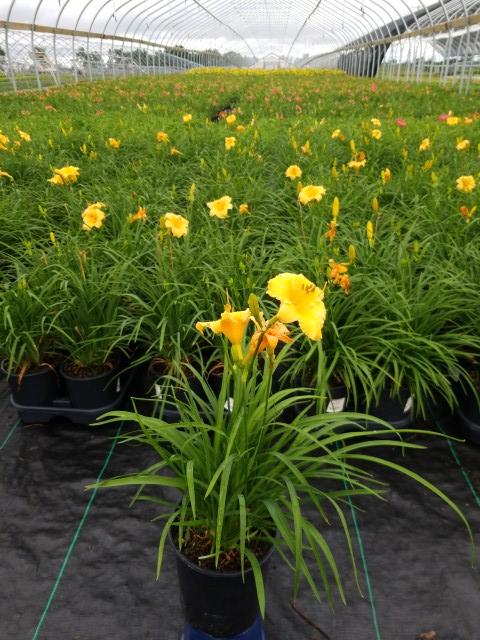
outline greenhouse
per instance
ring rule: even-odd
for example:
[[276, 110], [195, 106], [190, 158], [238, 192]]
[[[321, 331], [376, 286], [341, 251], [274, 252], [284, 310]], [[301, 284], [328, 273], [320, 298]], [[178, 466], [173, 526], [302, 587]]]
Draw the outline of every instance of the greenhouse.
[[480, 0], [0, 0], [0, 640], [480, 640]]

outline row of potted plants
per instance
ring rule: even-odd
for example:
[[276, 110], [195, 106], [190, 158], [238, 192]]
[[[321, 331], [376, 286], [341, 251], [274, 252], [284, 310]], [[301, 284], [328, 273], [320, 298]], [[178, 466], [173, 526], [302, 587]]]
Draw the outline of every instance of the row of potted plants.
[[[214, 313], [215, 301], [226, 297], [214, 280], [200, 279], [203, 268], [193, 264], [194, 255], [182, 255], [182, 247], [173, 246], [171, 255], [152, 251], [130, 256], [93, 242], [84, 250], [74, 243], [42, 253], [40, 261], [33, 258], [15, 262], [15, 275], [0, 294], [0, 352], [18, 404], [49, 404], [54, 393], [59, 370], [65, 380], [94, 378], [108, 382], [117, 372], [138, 364], [148, 364], [150, 391], [158, 378], [209, 360], [194, 324], [203, 314]], [[438, 263], [424, 265], [419, 271], [414, 261], [398, 267], [359, 265], [352, 267], [351, 290], [347, 297], [339, 288], [329, 287], [324, 294], [330, 311], [321, 343], [312, 343], [300, 336], [278, 370], [279, 385], [313, 387], [325, 400], [324, 408], [337, 398], [336, 407], [371, 410], [391, 396], [402, 402], [397, 419], [408, 418], [410, 405], [416, 415], [424, 415], [431, 406], [441, 401], [452, 409], [457, 405], [457, 389], [474, 392], [478, 389], [475, 371], [480, 342], [478, 337], [477, 286], [454, 273], [440, 271]], [[34, 377], [38, 397], [29, 399], [18, 395]], [[212, 337], [209, 347], [218, 349], [218, 343]], [[43, 392], [37, 382], [42, 378], [46, 382]], [[115, 393], [115, 384], [109, 384], [109, 394]]]

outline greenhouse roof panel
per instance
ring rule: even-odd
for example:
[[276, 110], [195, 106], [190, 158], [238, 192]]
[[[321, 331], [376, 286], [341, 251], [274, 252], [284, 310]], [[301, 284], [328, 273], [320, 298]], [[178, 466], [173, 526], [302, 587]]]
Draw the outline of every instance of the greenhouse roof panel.
[[121, 37], [166, 45], [181, 45], [200, 49], [211, 48], [240, 50], [253, 58], [261, 58], [270, 53], [291, 58], [307, 52], [311, 54], [331, 50], [364, 39], [374, 40], [391, 36], [407, 30], [414, 30], [445, 23], [469, 15], [478, 15], [480, 11], [480, 0], [443, 0], [435, 2], [424, 2], [416, 0], [286, 0], [108, 0], [2, 0], [0, 4], [0, 19], [8, 23], [19, 23], [29, 26], [71, 30], [111, 37]]

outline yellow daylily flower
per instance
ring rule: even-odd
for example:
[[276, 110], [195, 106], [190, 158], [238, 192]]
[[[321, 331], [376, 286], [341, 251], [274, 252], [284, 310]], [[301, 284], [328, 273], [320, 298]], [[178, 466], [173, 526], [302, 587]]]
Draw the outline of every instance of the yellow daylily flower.
[[119, 139], [113, 138], [112, 137], [107, 139], [107, 145], [111, 148], [115, 149], [119, 149], [121, 145], [121, 141]]
[[158, 131], [156, 135], [156, 138], [157, 142], [162, 143], [168, 143], [169, 141], [169, 136], [166, 132], [162, 131]]
[[373, 129], [371, 133], [372, 137], [376, 140], [380, 140], [382, 136], [382, 131], [379, 129]]
[[[366, 166], [367, 161], [364, 152], [360, 151], [361, 152], [356, 153], [354, 158], [350, 161], [347, 164], [348, 167], [354, 169], [356, 173], [358, 173], [360, 168], [362, 168]], [[354, 147], [356, 145], [350, 145]]]
[[474, 189], [476, 187], [476, 183], [474, 178], [471, 174], [467, 176], [460, 176], [456, 181], [456, 187], [458, 191], [466, 193], [471, 193]]
[[0, 130], [0, 149], [3, 150], [8, 150], [7, 147], [8, 143], [9, 145], [10, 140], [7, 136], [2, 133], [2, 130]]
[[26, 142], [31, 142], [31, 138], [30, 134], [19, 129], [17, 129], [17, 132], [21, 139]]
[[326, 316], [326, 308], [323, 301], [324, 291], [307, 279], [303, 274], [281, 273], [268, 281], [267, 294], [281, 302], [277, 315], [278, 320], [283, 323], [298, 322], [303, 333], [313, 340], [319, 340], [322, 336], [322, 331]]
[[73, 166], [66, 166], [59, 169], [54, 169], [54, 176], [47, 180], [51, 183], [57, 185], [63, 185], [76, 182], [80, 173], [80, 168]]
[[285, 173], [285, 177], [286, 177], [293, 181], [294, 180], [301, 177], [302, 176], [302, 172], [301, 168], [297, 165], [291, 165], [286, 169]]
[[319, 202], [326, 194], [326, 190], [323, 186], [319, 185], [307, 185], [301, 189], [298, 195], [298, 199], [301, 204], [305, 205], [312, 201], [316, 201]]
[[182, 152], [175, 147], [173, 145], [170, 149], [170, 155], [173, 156], [182, 155]]
[[424, 138], [420, 144], [419, 147], [419, 151], [423, 151], [421, 152], [428, 150], [431, 146], [431, 142], [429, 138]]
[[456, 147], [457, 150], [460, 151], [468, 150], [468, 149], [470, 146], [470, 141], [467, 139], [462, 139], [457, 142]]
[[186, 114], [182, 116], [182, 119], [184, 123], [188, 123], [191, 122], [193, 117], [192, 114]]
[[82, 214], [83, 226], [83, 230], [90, 231], [94, 228], [100, 228], [103, 224], [106, 214], [102, 210], [106, 205], [100, 202], [97, 202], [90, 205], [84, 210]]
[[238, 133], [242, 133], [245, 132], [246, 128], [244, 125], [239, 124], [236, 128], [236, 130]]
[[377, 118], [371, 118], [370, 123], [371, 121], [372, 126], [376, 127], [377, 128], [381, 127], [381, 120]]
[[392, 177], [392, 173], [390, 169], [389, 168], [385, 168], [385, 169], [381, 171], [381, 179], [383, 183], [383, 184], [387, 184], [391, 179]]
[[306, 155], [311, 155], [311, 151], [310, 142], [307, 140], [304, 145], [303, 145], [300, 147], [302, 152]]
[[242, 362], [244, 358], [242, 348], [242, 344], [245, 332], [252, 316], [250, 309], [239, 311], [232, 311], [230, 303], [227, 303], [221, 316], [218, 320], [203, 322], [197, 322], [195, 326], [198, 331], [203, 334], [204, 330], [207, 328], [211, 330], [216, 334], [223, 333], [232, 345], [232, 356], [235, 362]]
[[235, 123], [236, 119], [236, 115], [234, 114], [229, 114], [225, 119], [226, 123], [229, 125], [231, 125]]
[[446, 124], [450, 126], [454, 126], [459, 124], [461, 120], [459, 117], [453, 116], [449, 116], [446, 120]]
[[189, 226], [189, 221], [184, 217], [174, 213], [168, 212], [163, 215], [160, 222], [163, 227], [172, 235], [177, 238], [187, 235]]
[[148, 217], [146, 208], [142, 207], [139, 207], [137, 211], [133, 214], [128, 215], [128, 221], [131, 223], [141, 220], [142, 221], [146, 221]]
[[247, 203], [243, 203], [239, 205], [239, 213], [243, 215], [249, 213], [249, 206]]
[[339, 130], [338, 128], [334, 130], [331, 135], [331, 139], [335, 139], [340, 138], [342, 137], [342, 133], [340, 128]]
[[212, 217], [216, 217], [222, 219], [224, 219], [228, 217], [229, 210], [233, 209], [232, 199], [230, 196], [226, 195], [214, 201], [206, 202], [209, 209], [209, 215]]
[[233, 136], [228, 136], [230, 137], [225, 137], [225, 142], [224, 142], [226, 151], [227, 150], [230, 150], [235, 147], [236, 143], [236, 138]]

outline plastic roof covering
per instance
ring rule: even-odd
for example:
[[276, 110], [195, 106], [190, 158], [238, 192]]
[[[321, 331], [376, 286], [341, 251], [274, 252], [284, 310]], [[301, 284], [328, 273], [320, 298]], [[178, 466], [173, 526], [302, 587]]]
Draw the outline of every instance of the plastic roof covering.
[[292, 59], [308, 51], [309, 55], [333, 50], [361, 39], [372, 40], [393, 35], [391, 25], [400, 25], [411, 30], [445, 22], [480, 11], [480, 0], [445, 0], [434, 2], [416, 0], [0, 0], [0, 20], [67, 29], [72, 29], [111, 36], [121, 36], [170, 46], [177, 45], [199, 49], [213, 47], [223, 50], [233, 49], [258, 59], [272, 53]]

